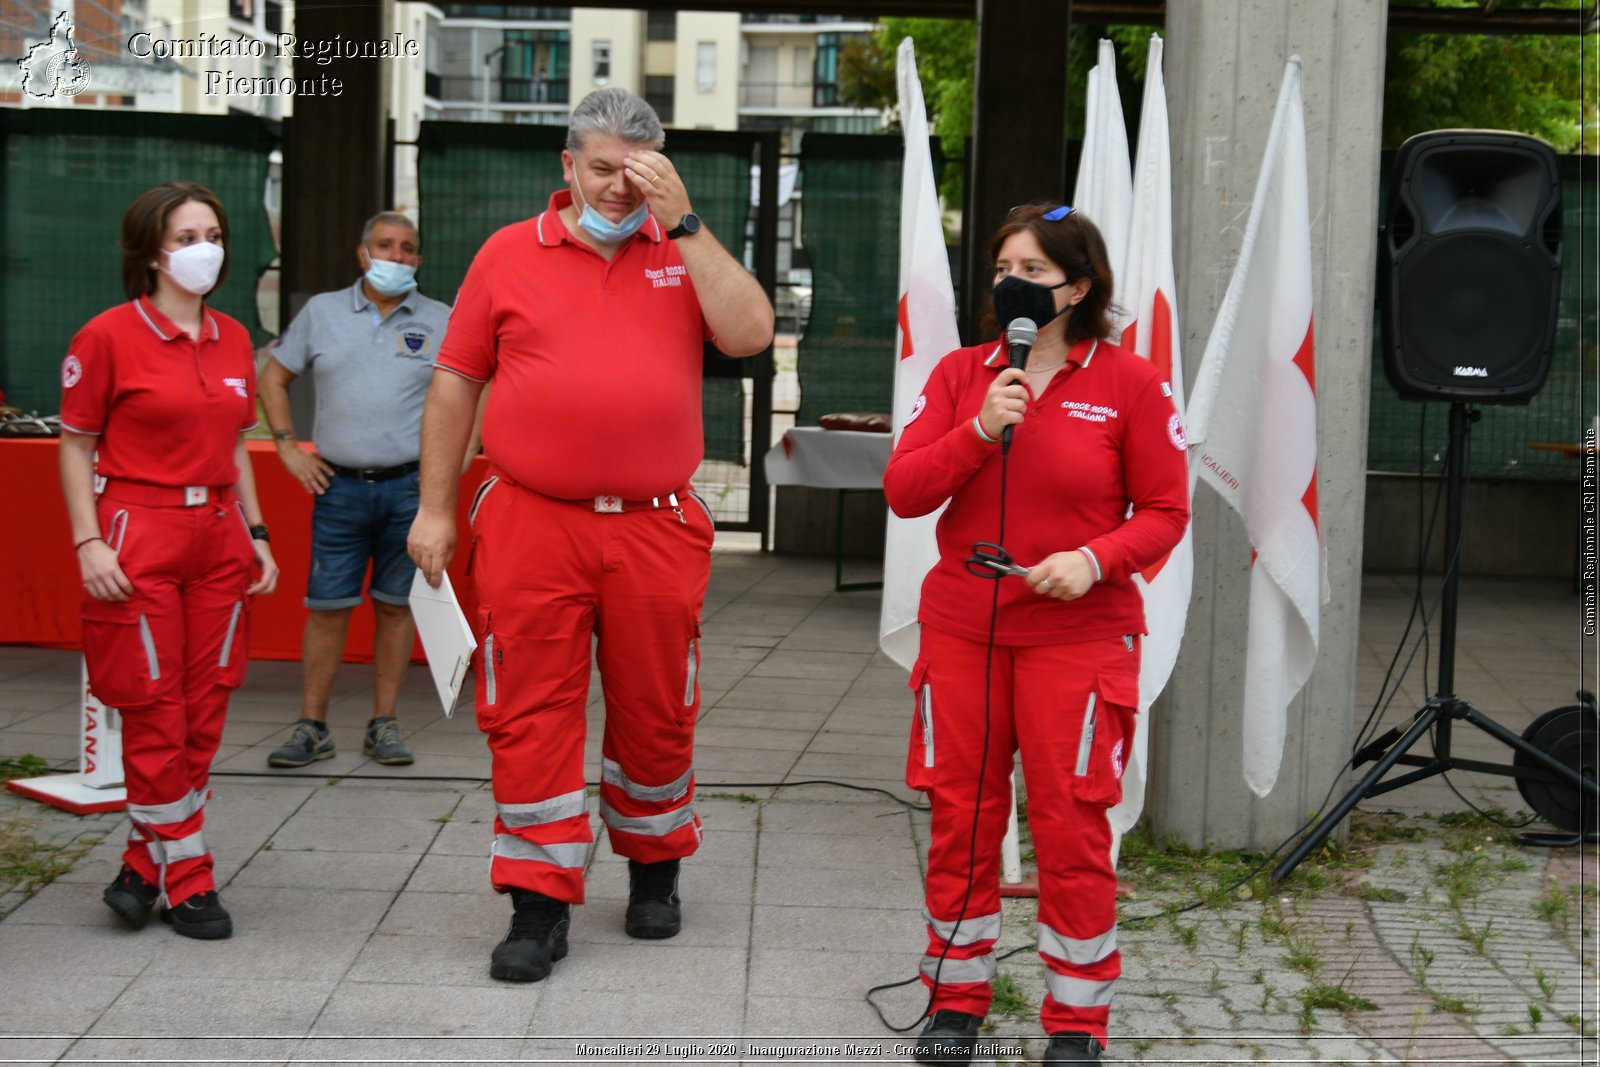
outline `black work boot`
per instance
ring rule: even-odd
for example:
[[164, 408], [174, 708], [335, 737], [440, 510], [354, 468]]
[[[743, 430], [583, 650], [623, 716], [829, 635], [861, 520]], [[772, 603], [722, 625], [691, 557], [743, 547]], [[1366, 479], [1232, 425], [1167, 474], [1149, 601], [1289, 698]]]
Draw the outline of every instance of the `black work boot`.
[[934, 1012], [929, 1022], [917, 1039], [915, 1055], [916, 1062], [933, 1065], [958, 1065], [962, 1067], [970, 1063], [975, 1049], [976, 1038], [984, 1017], [954, 1010], [939, 1010]]
[[492, 951], [490, 973], [493, 978], [516, 982], [536, 982], [551, 974], [553, 963], [567, 956], [571, 905], [531, 890], [512, 888], [509, 892], [515, 909], [507, 935]]
[[1101, 1062], [1101, 1043], [1093, 1036], [1085, 1032], [1063, 1031], [1052, 1033], [1042, 1061], [1046, 1067], [1068, 1067], [1072, 1065], [1091, 1064]]
[[124, 864], [115, 881], [103, 891], [103, 900], [127, 925], [136, 930], [146, 926], [160, 891], [131, 868]]
[[631, 937], [643, 939], [661, 939], [673, 937], [681, 931], [681, 902], [677, 891], [680, 861], [675, 859], [653, 863], [644, 863], [630, 859], [628, 863], [630, 880], [629, 902], [625, 918], [625, 932]]
[[230, 937], [233, 931], [231, 916], [223, 906], [216, 891], [210, 890], [194, 894], [174, 907], [161, 910], [161, 919], [171, 925], [176, 933], [194, 939], [221, 939]]

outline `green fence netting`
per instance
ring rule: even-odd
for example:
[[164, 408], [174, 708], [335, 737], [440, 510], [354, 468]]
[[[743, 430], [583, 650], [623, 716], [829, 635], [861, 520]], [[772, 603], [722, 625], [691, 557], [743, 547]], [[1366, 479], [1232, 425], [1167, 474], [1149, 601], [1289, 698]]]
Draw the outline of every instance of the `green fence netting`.
[[[1563, 199], [1563, 259], [1557, 327], [1549, 378], [1527, 405], [1482, 405], [1482, 419], [1471, 428], [1469, 474], [1557, 480], [1576, 480], [1579, 466], [1557, 452], [1530, 448], [1533, 443], [1578, 443], [1595, 413], [1595, 385], [1598, 375], [1596, 338], [1600, 336], [1596, 295], [1600, 288], [1594, 252], [1600, 239], [1600, 213], [1596, 212], [1595, 162], [1572, 155], [1559, 159]], [[1448, 403], [1400, 400], [1385, 376], [1381, 332], [1375, 315], [1373, 324], [1372, 379], [1368, 439], [1368, 470], [1416, 473], [1420, 461], [1430, 472], [1440, 469], [1447, 443]], [[1393, 152], [1384, 152], [1379, 218], [1386, 218], [1387, 178], [1392, 168]]]
[[89, 318], [123, 301], [119, 242], [123, 214], [139, 193], [168, 180], [193, 180], [212, 188], [229, 212], [229, 280], [210, 297], [209, 304], [245, 323], [258, 345], [267, 339], [256, 310], [256, 283], [276, 253], [264, 204], [269, 157], [278, 140], [274, 124], [248, 116], [208, 116], [50, 108], [25, 110], [0, 108], [0, 245], [5, 255], [0, 281], [0, 385], [12, 405], [51, 414], [59, 410], [61, 361], [74, 334]]
[[[552, 192], [564, 187], [560, 154], [565, 142], [566, 128], [454, 122], [423, 122], [418, 140], [420, 213], [426, 243], [424, 265], [418, 277], [424, 290], [452, 298], [482, 242], [498, 228], [532, 217], [544, 209]], [[664, 150], [682, 176], [698, 215], [737, 259], [744, 263], [746, 222], [751, 200], [751, 165], [756, 162], [757, 140], [749, 135], [669, 129]], [[738, 378], [706, 378], [702, 386], [706, 458], [744, 464], [747, 460], [743, 382]]]
[[801, 397], [796, 423], [814, 426], [822, 415], [834, 412], [891, 412], [898, 275], [901, 180], [903, 145], [902, 137], [808, 133], [802, 142], [801, 161], [804, 177], [802, 239], [812, 270], [813, 293], [810, 319], [798, 346], [797, 365]]

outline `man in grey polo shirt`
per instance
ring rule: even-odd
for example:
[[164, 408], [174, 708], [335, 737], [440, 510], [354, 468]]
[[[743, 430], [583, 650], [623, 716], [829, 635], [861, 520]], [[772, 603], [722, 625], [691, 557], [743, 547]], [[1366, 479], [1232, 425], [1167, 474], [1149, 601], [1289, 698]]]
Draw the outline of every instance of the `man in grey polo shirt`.
[[[435, 357], [449, 317], [448, 306], [417, 293], [414, 273], [421, 261], [419, 232], [407, 216], [385, 211], [366, 222], [356, 256], [365, 274], [349, 288], [312, 296], [278, 341], [260, 377], [259, 394], [281, 458], [290, 474], [314, 495], [311, 568], [306, 601], [310, 613], [303, 637], [304, 682], [301, 715], [289, 740], [267, 758], [273, 767], [300, 767], [336, 754], [326, 720], [331, 689], [343, 656], [349, 620], [360, 599], [369, 561], [372, 569], [370, 592], [376, 617], [374, 713], [364, 735], [363, 753], [382, 764], [410, 764], [414, 760], [395, 719], [396, 701], [413, 646], [414, 626], [408, 603], [414, 569], [405, 542], [418, 505], [418, 457], [421, 416]], [[301, 449], [293, 429], [287, 386], [309, 368], [316, 386], [315, 453]]]

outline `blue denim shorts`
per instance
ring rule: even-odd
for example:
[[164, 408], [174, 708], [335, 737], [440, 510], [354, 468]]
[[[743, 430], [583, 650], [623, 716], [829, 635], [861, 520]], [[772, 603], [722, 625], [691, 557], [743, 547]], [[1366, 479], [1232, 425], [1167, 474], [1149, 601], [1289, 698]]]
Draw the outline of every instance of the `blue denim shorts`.
[[379, 483], [338, 475], [331, 476], [328, 491], [315, 498], [312, 525], [312, 554], [305, 606], [313, 610], [337, 610], [359, 605], [370, 560], [371, 572], [370, 594], [374, 600], [406, 607], [415, 567], [406, 550], [406, 540], [419, 503], [419, 473], [415, 472]]

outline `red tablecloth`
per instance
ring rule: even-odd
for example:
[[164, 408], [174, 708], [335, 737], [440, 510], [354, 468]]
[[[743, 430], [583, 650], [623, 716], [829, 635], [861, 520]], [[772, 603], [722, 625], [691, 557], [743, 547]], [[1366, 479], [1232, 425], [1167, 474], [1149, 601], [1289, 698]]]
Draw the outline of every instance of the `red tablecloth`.
[[[81, 648], [79, 611], [81, 587], [57, 471], [58, 443], [54, 438], [0, 439], [0, 600], [0, 644], [23, 644], [65, 648]], [[311, 497], [288, 476], [270, 441], [248, 442], [264, 518], [272, 529], [272, 545], [282, 573], [276, 593], [254, 599], [251, 657], [274, 660], [299, 660], [306, 610], [303, 605], [309, 566]], [[364, 602], [352, 620], [346, 654], [347, 662], [370, 662], [373, 631], [371, 602]], [[469, 619], [475, 618], [471, 580], [464, 575], [470, 542], [464, 535], [449, 573]], [[467, 509], [485, 470], [481, 456], [462, 481], [458, 525], [465, 534]], [[420, 644], [413, 652], [413, 661], [422, 662]]]

